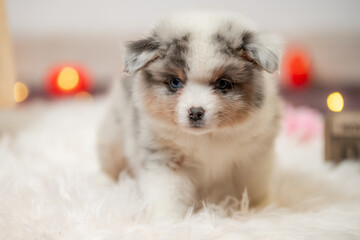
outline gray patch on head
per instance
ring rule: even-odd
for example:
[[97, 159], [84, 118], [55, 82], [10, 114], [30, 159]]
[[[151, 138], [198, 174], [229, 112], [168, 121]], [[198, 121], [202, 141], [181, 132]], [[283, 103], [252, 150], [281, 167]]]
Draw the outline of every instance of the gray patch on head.
[[245, 31], [244, 33], [243, 31], [242, 38], [242, 43], [240, 47], [242, 49], [246, 49], [246, 46], [252, 41], [254, 37], [253, 33], [252, 33], [249, 31]]
[[[166, 49], [161, 57], [154, 64], [150, 64], [144, 67], [141, 72], [142, 79], [144, 80], [148, 87], [159, 87], [159, 85], [166, 86], [168, 91], [166, 93], [167, 95], [171, 95], [175, 93], [174, 89], [170, 88], [168, 83], [170, 79], [175, 77], [180, 79], [180, 77], [185, 78], [186, 72], [189, 68], [186, 61], [186, 55], [188, 54], [189, 48], [190, 34], [186, 34], [181, 37], [173, 39], [169, 42], [164, 44]], [[178, 76], [180, 70], [182, 76]], [[185, 79], [180, 80], [185, 81]]]
[[168, 60], [168, 66], [171, 67], [185, 70], [189, 68], [186, 62], [186, 54], [187, 54], [189, 50], [189, 45], [188, 47], [190, 37], [190, 33], [183, 36], [183, 37], [175, 39], [170, 43], [169, 42], [169, 47], [166, 54], [167, 54]]
[[252, 63], [271, 73], [277, 70], [279, 66], [279, 54], [278, 45], [276, 41], [268, 36], [250, 31], [247, 30], [237, 34], [230, 34], [220, 31], [214, 34], [213, 37], [214, 42], [219, 46], [219, 51], [231, 57], [236, 57]]
[[239, 57], [239, 55], [241, 51], [246, 49], [246, 45], [250, 42], [253, 37], [253, 33], [249, 31], [245, 31], [240, 34], [240, 36], [237, 34], [238, 37], [234, 38], [234, 36], [229, 37], [224, 33], [218, 32], [214, 34], [212, 38], [219, 47], [221, 52], [229, 56], [235, 57]]
[[235, 56], [236, 52], [236, 49], [232, 46], [233, 44], [230, 40], [224, 37], [225, 36], [219, 33], [215, 33], [217, 34], [214, 34], [213, 38], [219, 46], [220, 48], [220, 52], [221, 52], [229, 56]]
[[[174, 38], [171, 42], [165, 43], [165, 49], [162, 54], [159, 58], [163, 62], [162, 69], [158, 69], [159, 71], [158, 75], [163, 75], [170, 76], [174, 70], [181, 70], [185, 73], [186, 70], [189, 70], [186, 60], [186, 56], [189, 50], [189, 46], [190, 34], [186, 34], [180, 38]], [[151, 71], [151, 67], [149, 64], [149, 67], [145, 68], [143, 72], [144, 72], [143, 76], [147, 79], [151, 80], [151, 79], [159, 81], [155, 79]]]

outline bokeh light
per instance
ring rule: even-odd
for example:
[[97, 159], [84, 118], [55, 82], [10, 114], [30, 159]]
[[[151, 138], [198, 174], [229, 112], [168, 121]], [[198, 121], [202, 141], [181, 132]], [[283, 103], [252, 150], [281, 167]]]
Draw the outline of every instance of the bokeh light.
[[344, 100], [342, 96], [339, 92], [332, 92], [327, 98], [327, 105], [330, 110], [334, 112], [341, 112], [343, 110], [344, 104]]
[[283, 62], [281, 70], [281, 73], [286, 85], [292, 88], [299, 89], [305, 88], [310, 85], [310, 79], [311, 69], [310, 58], [306, 52], [306, 51], [298, 47], [290, 47], [284, 52]]
[[24, 83], [20, 82], [16, 82], [13, 87], [14, 95], [14, 99], [16, 103], [18, 103], [22, 102], [28, 98], [29, 92], [28, 88]]
[[60, 72], [57, 78], [57, 84], [59, 88], [65, 91], [68, 91], [73, 89], [78, 85], [79, 81], [79, 75], [77, 71], [74, 68], [70, 67], [64, 67]]
[[56, 65], [50, 68], [46, 76], [45, 81], [45, 85], [47, 92], [51, 94], [54, 97], [74, 96], [81, 92], [90, 92], [92, 85], [88, 70], [76, 64], [64, 64], [62, 65]]

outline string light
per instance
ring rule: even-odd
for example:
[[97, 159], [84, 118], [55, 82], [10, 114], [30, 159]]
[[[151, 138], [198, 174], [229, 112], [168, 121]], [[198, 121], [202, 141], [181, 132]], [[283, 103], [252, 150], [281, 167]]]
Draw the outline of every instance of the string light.
[[28, 96], [29, 92], [28, 88], [24, 83], [20, 82], [16, 82], [13, 87], [14, 95], [14, 99], [16, 103], [19, 103], [24, 101]]
[[334, 112], [341, 112], [343, 110], [344, 104], [344, 100], [342, 96], [339, 92], [332, 92], [327, 98], [327, 104], [329, 109]]
[[59, 88], [65, 91], [69, 91], [73, 89], [78, 85], [79, 81], [79, 75], [77, 71], [73, 68], [69, 67], [64, 67], [60, 72], [57, 78], [57, 84]]
[[75, 64], [66, 64], [62, 65], [55, 65], [49, 69], [48, 73], [45, 77], [45, 84], [46, 90], [54, 97], [59, 97], [74, 96], [78, 93], [83, 92], [90, 92], [91, 88], [91, 79], [87, 70], [87, 69]]

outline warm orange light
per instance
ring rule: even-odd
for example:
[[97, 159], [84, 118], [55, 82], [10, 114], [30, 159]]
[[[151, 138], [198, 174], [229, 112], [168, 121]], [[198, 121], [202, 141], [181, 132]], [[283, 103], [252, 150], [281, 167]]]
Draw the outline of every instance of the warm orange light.
[[28, 88], [25, 84], [20, 82], [16, 82], [13, 87], [14, 95], [14, 99], [16, 103], [19, 103], [24, 101], [28, 96], [29, 92]]
[[69, 91], [72, 90], [78, 85], [79, 81], [79, 75], [77, 71], [73, 68], [69, 67], [64, 67], [60, 72], [57, 78], [57, 84], [59, 88], [65, 91]]
[[339, 92], [333, 92], [335, 93], [331, 93], [327, 98], [327, 104], [329, 109], [334, 112], [341, 112], [343, 110], [344, 104], [344, 100], [342, 96]]
[[74, 95], [83, 91], [90, 92], [91, 88], [91, 78], [87, 69], [77, 64], [62, 64], [60, 65], [54, 66], [50, 68], [45, 78], [45, 84], [46, 89], [52, 96], [57, 97], [76, 96]]

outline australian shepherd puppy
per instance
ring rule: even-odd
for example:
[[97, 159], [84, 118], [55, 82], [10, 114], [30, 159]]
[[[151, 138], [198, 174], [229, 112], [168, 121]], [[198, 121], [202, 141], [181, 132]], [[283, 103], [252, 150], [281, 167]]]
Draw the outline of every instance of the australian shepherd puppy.
[[217, 202], [229, 195], [240, 199], [246, 188], [252, 206], [261, 203], [268, 197], [270, 179], [274, 158], [274, 140], [278, 130], [280, 102], [277, 92], [276, 80], [272, 74], [279, 69], [279, 42], [273, 37], [259, 31], [250, 23], [232, 14], [199, 12], [181, 14], [164, 19], [156, 26], [148, 37], [128, 43], [125, 55], [125, 75], [115, 83], [110, 108], [99, 131], [99, 155], [102, 169], [115, 179], [123, 169], [129, 169], [138, 180], [139, 186], [153, 218], [178, 217], [184, 216], [188, 208], [203, 200]]

